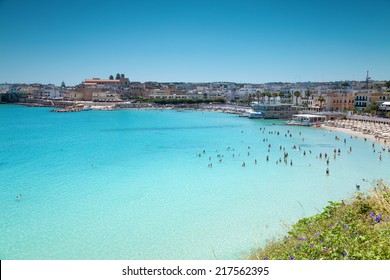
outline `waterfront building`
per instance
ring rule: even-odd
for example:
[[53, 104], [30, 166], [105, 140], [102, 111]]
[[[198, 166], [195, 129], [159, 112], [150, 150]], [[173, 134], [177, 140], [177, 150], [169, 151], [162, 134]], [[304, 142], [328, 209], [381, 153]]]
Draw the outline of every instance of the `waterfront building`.
[[128, 88], [129, 94], [133, 96], [144, 96], [145, 94], [145, 84], [144, 84], [140, 82], [131, 82]]
[[261, 113], [262, 117], [266, 119], [290, 119], [293, 115], [298, 113], [299, 109], [301, 109], [301, 108], [292, 104], [269, 104], [257, 103], [253, 103], [252, 108], [254, 112], [256, 112]]
[[326, 110], [331, 111], [335, 111], [339, 112], [346, 111], [350, 111], [354, 110], [355, 106], [355, 101], [354, 103], [355, 98], [353, 93], [348, 93], [344, 91], [334, 91], [330, 93], [329, 93], [326, 98]]
[[363, 91], [365, 92], [359, 92], [355, 94], [355, 108], [356, 108], [360, 111], [361, 111], [367, 108], [373, 102], [382, 103], [387, 100], [390, 99], [390, 93], [386, 92], [385, 92]]
[[92, 101], [95, 102], [115, 102], [120, 101], [118, 94], [112, 91], [96, 91], [92, 93]]
[[123, 87], [130, 86], [130, 82], [128, 78], [126, 78], [122, 73], [119, 80], [117, 79], [103, 79], [99, 78], [85, 79], [82, 84], [83, 84], [84, 87], [97, 86], [104, 86], [117, 87], [121, 86]]
[[289, 125], [305, 126], [309, 126], [318, 125], [326, 121], [326, 116], [322, 115], [304, 114], [294, 114], [291, 120], [287, 121], [286, 124]]
[[63, 99], [67, 101], [92, 101], [92, 97], [93, 91], [96, 89], [90, 89], [84, 88], [82, 89], [77, 87], [74, 89], [66, 90], [63, 95]]
[[153, 89], [149, 91], [149, 98], [160, 99], [186, 99], [189, 97], [188, 96], [184, 91], [176, 89], [171, 89], [173, 90], [167, 89]]
[[384, 102], [379, 106], [378, 111], [378, 115], [382, 117], [387, 117], [390, 112], [390, 101], [386, 101]]

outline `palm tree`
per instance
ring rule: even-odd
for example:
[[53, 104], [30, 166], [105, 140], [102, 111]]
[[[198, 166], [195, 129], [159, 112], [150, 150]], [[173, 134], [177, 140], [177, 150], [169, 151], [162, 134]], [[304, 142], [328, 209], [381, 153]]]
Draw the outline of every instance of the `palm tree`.
[[267, 96], [267, 94], [264, 90], [261, 94], [262, 95], [263, 105], [265, 102], [265, 96]]
[[260, 93], [258, 90], [255, 95], [257, 100], [257, 103], [259, 103], [261, 94]]
[[292, 98], [292, 94], [289, 92], [287, 96], [288, 96], [288, 102], [291, 103], [292, 103], [292, 99], [290, 98]]
[[318, 101], [320, 102], [320, 106], [322, 110], [322, 104], [325, 100], [323, 96], [321, 94], [318, 99]]
[[312, 93], [311, 93], [310, 89], [307, 89], [305, 92], [306, 103], [308, 104], [309, 98]]
[[248, 94], [248, 104], [251, 105], [251, 103], [253, 99], [253, 98], [252, 94]]
[[278, 93], [277, 92], [273, 92], [272, 95], [274, 103], [275, 105], [276, 103], [276, 98], [278, 95]]
[[298, 105], [298, 98], [299, 98], [301, 94], [300, 91], [298, 91], [298, 90], [294, 92], [294, 96], [296, 97], [296, 105]]
[[284, 97], [284, 94], [281, 90], [278, 94], [278, 95], [280, 98], [281, 104], [282, 102], [282, 97]]
[[266, 94], [268, 98], [268, 104], [270, 104], [270, 100], [271, 96], [272, 96], [270, 92], [267, 92]]

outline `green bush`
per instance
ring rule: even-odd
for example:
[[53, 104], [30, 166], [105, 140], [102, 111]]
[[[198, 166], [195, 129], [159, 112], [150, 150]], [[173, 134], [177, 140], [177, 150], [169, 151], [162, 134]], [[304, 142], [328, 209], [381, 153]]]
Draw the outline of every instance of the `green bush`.
[[390, 260], [390, 189], [380, 181], [379, 181], [375, 187], [366, 194], [359, 193], [354, 197], [346, 201], [338, 202], [329, 202], [329, 205], [324, 208], [323, 212], [311, 217], [302, 219], [293, 225], [287, 236], [282, 240], [278, 241], [269, 241], [264, 248], [257, 249], [250, 255], [249, 259], [276, 259], [280, 260], [289, 259], [316, 259], [339, 260], [345, 259], [356, 260]]

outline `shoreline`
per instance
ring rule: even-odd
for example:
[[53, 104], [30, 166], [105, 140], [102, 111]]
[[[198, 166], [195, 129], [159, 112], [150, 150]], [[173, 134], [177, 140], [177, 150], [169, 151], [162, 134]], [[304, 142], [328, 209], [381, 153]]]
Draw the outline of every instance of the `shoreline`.
[[211, 104], [181, 105], [172, 104], [162, 105], [147, 103], [132, 103], [128, 102], [114, 103], [107, 103], [87, 102], [83, 101], [79, 102], [71, 102], [73, 101], [66, 102], [62, 101], [60, 104], [50, 103], [42, 99], [42, 103], [34, 102], [28, 102], [6, 103], [4, 104], [9, 104], [20, 105], [28, 107], [49, 107], [58, 108], [53, 110], [53, 112], [74, 112], [94, 110], [112, 111], [117, 110], [174, 110], [183, 111], [188, 110], [217, 112], [240, 115], [242, 114], [246, 114], [252, 109], [249, 107], [226, 104]]
[[[57, 110], [53, 110], [53, 112], [74, 112], [94, 110], [112, 111], [117, 110], [171, 110], [184, 111], [189, 110], [202, 111], [215, 112], [239, 115], [248, 113], [252, 108], [248, 107], [225, 104], [207, 104], [187, 105], [159, 105], [148, 103], [114, 103], [104, 104], [93, 102], [73, 102], [66, 102], [68, 106], [62, 107], [54, 104], [42, 103], [30, 103], [22, 102], [14, 103], [12, 104], [30, 107], [51, 107], [60, 108]], [[339, 132], [348, 134], [352, 137], [365, 139], [373, 141], [386, 147], [390, 148], [390, 139], [381, 138], [373, 134], [371, 134], [349, 128], [341, 127], [333, 125], [322, 124], [319, 128], [331, 132]], [[85, 109], [74, 110], [74, 108], [84, 106]], [[8, 105], [13, 103], [4, 103]], [[360, 120], [359, 123], [363, 123]]]
[[365, 139], [374, 141], [379, 143], [383, 143], [378, 139], [373, 135], [368, 134], [364, 134], [360, 132], [351, 130], [351, 129], [336, 127], [331, 127], [322, 125], [318, 128], [325, 130], [326, 130], [329, 132], [338, 132], [345, 133], [353, 137]]
[[385, 147], [390, 148], [390, 139], [388, 138], [383, 138], [375, 134], [364, 133], [361, 131], [356, 130], [349, 128], [334, 126], [322, 125], [318, 128], [326, 130], [329, 132], [338, 132], [345, 133], [351, 136], [351, 137], [360, 138], [367, 140], [370, 140], [377, 143], [382, 145]]

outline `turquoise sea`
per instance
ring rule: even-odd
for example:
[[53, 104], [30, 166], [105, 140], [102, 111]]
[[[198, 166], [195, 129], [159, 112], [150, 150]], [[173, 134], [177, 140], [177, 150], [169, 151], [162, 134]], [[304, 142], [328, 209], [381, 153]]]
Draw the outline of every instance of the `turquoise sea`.
[[[288, 229], [284, 226], [294, 223], [300, 218], [318, 213], [330, 200], [341, 200], [356, 192], [355, 185], [360, 184], [363, 191], [367, 189], [373, 180], [381, 178], [388, 182], [390, 178], [390, 153], [384, 151], [379, 161], [380, 145], [347, 135], [314, 128], [285, 126], [283, 121], [267, 120], [252, 120], [215, 112], [142, 110], [132, 111], [93, 111], [74, 113], [50, 113], [51, 108], [35, 108], [1, 104], [0, 112], [0, 259], [238, 259], [270, 238], [280, 236]], [[330, 156], [329, 166], [330, 176], [326, 175], [325, 152]], [[288, 165], [283, 162], [283, 152], [288, 152]], [[334, 160], [333, 151], [340, 148], [341, 152]]]

